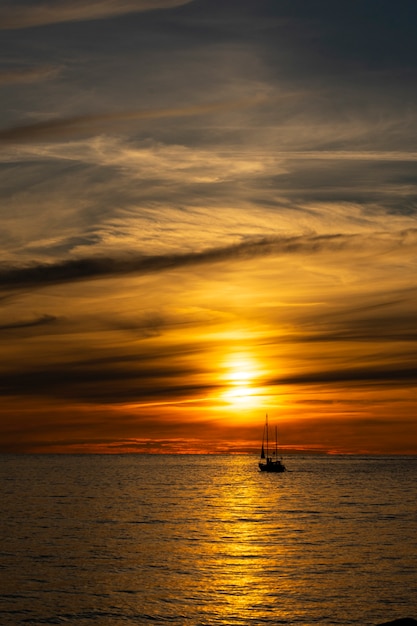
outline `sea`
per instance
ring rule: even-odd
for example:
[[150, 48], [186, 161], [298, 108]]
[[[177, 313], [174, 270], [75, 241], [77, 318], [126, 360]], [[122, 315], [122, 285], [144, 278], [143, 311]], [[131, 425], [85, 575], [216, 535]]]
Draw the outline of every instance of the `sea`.
[[417, 618], [417, 456], [289, 456], [284, 459], [288, 472], [279, 475], [258, 471], [258, 459], [249, 455], [131, 455], [0, 455], [1, 488], [0, 601], [0, 625], [74, 624], [78, 626], [189, 625], [375, 625], [402, 617]]

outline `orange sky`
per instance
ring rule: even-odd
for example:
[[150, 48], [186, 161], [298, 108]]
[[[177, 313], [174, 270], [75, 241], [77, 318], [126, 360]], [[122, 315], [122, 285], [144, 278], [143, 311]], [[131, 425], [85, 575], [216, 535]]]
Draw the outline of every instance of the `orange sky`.
[[[417, 439], [414, 380], [407, 326], [387, 329], [392, 317], [406, 318], [407, 285], [396, 285], [397, 298], [365, 283], [360, 271], [353, 273], [351, 259], [346, 269], [345, 251], [331, 255], [339, 264], [326, 271], [327, 250], [323, 250], [321, 275], [300, 262], [299, 255], [228, 261], [162, 271], [148, 275], [75, 282], [63, 288], [54, 284], [18, 292], [5, 307], [20, 311], [20, 325], [10, 323], [3, 345], [3, 385], [8, 392], [2, 403], [3, 450], [66, 451], [252, 451], [258, 448], [265, 413], [278, 422], [282, 446], [288, 450], [357, 452], [414, 453]], [[51, 313], [32, 320], [27, 312], [31, 307]], [[378, 262], [387, 265], [393, 251], [385, 251]], [[334, 278], [335, 272], [347, 274], [344, 281]]]
[[[0, 130], [1, 255], [0, 260], [0, 452], [258, 452], [266, 412], [278, 427], [283, 452], [417, 454], [417, 271], [416, 102], [412, 77], [417, 67], [393, 44], [389, 69], [374, 51], [392, 17], [387, 7], [368, 37], [349, 43], [358, 15], [319, 11], [313, 21], [306, 2], [298, 12], [289, 6], [243, 0], [240, 5], [180, 0], [161, 0], [155, 12], [146, 1], [111, 4], [98, 1], [86, 12], [78, 2], [44, 3], [42, 12], [23, 2], [20, 10], [2, 9], [4, 36], [0, 88], [3, 94], [3, 126]], [[405, 14], [398, 24], [398, 39], [415, 46]]]

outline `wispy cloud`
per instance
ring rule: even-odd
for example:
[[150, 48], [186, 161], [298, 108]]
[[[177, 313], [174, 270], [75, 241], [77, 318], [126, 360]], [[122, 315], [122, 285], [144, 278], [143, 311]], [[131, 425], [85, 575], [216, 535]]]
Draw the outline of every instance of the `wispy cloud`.
[[114, 126], [133, 121], [183, 117], [202, 115], [253, 106], [259, 103], [262, 98], [254, 97], [236, 100], [215, 102], [192, 105], [178, 108], [152, 109], [85, 115], [54, 119], [34, 123], [19, 125], [6, 129], [0, 130], [0, 143], [10, 143], [48, 141], [74, 136], [78, 134], [85, 135], [91, 135], [110, 130]]
[[165, 397], [176, 398], [186, 397], [213, 388], [213, 385], [184, 384], [184, 380], [193, 373], [192, 369], [180, 368], [172, 366], [159, 367], [148, 364], [141, 365], [139, 360], [135, 365], [103, 368], [99, 366], [88, 366], [81, 363], [67, 364], [63, 366], [51, 365], [43, 369], [29, 368], [18, 373], [2, 374], [2, 384], [3, 394], [8, 395], [22, 394], [29, 395], [51, 395], [57, 397], [77, 398], [82, 401], [119, 403], [122, 397], [124, 402], [161, 400]]
[[27, 84], [39, 82], [53, 79], [61, 72], [62, 68], [54, 65], [39, 65], [39, 66], [20, 68], [13, 68], [0, 70], [0, 85], [16, 84], [20, 83]]
[[374, 384], [379, 386], [385, 382], [393, 384], [409, 383], [409, 381], [417, 379], [417, 367], [413, 364], [410, 366], [404, 365], [393, 367], [380, 366], [374, 367], [370, 367], [340, 368], [329, 371], [317, 371], [289, 376], [285, 376], [268, 381], [271, 385], [314, 384], [342, 384], [369, 385]]
[[91, 0], [87, 3], [83, 0], [61, 0], [57, 2], [46, 2], [17, 7], [11, 4], [7, 5], [0, 10], [0, 29], [9, 30], [27, 28], [57, 23], [103, 19], [114, 16], [163, 9], [168, 9], [188, 4], [194, 0]]
[[143, 275], [178, 268], [228, 261], [236, 261], [270, 255], [284, 255], [300, 253], [312, 255], [322, 252], [353, 251], [359, 252], [372, 240], [374, 253], [377, 247], [381, 251], [392, 250], [393, 246], [401, 248], [415, 245], [417, 230], [411, 229], [405, 232], [393, 234], [383, 233], [372, 236], [366, 235], [312, 235], [288, 237], [267, 237], [247, 240], [234, 245], [194, 252], [153, 255], [146, 255], [134, 253], [110, 257], [101, 256], [66, 260], [49, 264], [40, 264], [27, 267], [17, 267], [3, 268], [0, 272], [0, 288], [13, 289], [24, 287], [32, 287], [124, 275], [135, 273]]
[[47, 325], [52, 323], [57, 320], [55, 316], [45, 314], [43, 316], [32, 319], [23, 320], [6, 323], [0, 323], [0, 331], [4, 331], [17, 330], [39, 326]]

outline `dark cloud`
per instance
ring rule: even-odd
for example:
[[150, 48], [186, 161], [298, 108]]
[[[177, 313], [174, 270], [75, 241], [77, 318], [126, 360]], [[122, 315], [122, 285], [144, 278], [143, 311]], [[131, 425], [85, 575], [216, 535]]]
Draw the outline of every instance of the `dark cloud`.
[[109, 132], [114, 126], [138, 120], [155, 120], [163, 118], [170, 118], [195, 116], [253, 106], [261, 102], [261, 97], [254, 97], [228, 101], [207, 103], [185, 106], [181, 108], [154, 109], [85, 115], [55, 119], [16, 126], [0, 130], [0, 144], [26, 143], [59, 140], [73, 137], [77, 135], [93, 135], [104, 131]]
[[312, 235], [308, 236], [251, 238], [238, 244], [195, 252], [153, 255], [132, 254], [121, 257], [95, 257], [67, 260], [53, 264], [42, 264], [25, 267], [13, 267], [0, 269], [0, 289], [15, 289], [25, 287], [38, 287], [55, 284], [125, 275], [133, 273], [144, 274], [213, 263], [242, 260], [269, 255], [282, 255], [299, 253], [312, 254], [323, 252], [347, 250], [358, 250], [367, 242], [399, 247], [409, 238], [415, 238], [417, 230], [411, 230], [390, 235], [387, 243], [383, 234], [372, 237], [356, 235]]
[[[410, 346], [417, 341], [416, 315], [415, 311], [417, 300], [417, 288], [408, 290], [408, 297], [398, 301], [384, 302], [385, 293], [373, 292], [372, 297], [376, 302], [374, 305], [356, 309], [345, 305], [337, 311], [327, 311], [325, 316], [316, 315], [314, 321], [298, 319], [299, 326], [302, 331], [298, 338], [300, 342], [375, 342], [381, 343], [390, 342], [404, 342]], [[297, 341], [297, 335], [289, 335], [286, 340], [292, 342]]]
[[47, 325], [51, 324], [56, 321], [57, 317], [50, 315], [43, 315], [43, 316], [30, 320], [24, 320], [6, 323], [0, 323], [0, 331], [4, 331], [15, 330]]
[[102, 19], [131, 13], [173, 8], [187, 4], [194, 0], [91, 0], [87, 3], [82, 0], [61, 0], [57, 2], [46, 1], [17, 6], [7, 3], [0, 10], [0, 29], [10, 30], [35, 27], [58, 23]]
[[[158, 364], [140, 356], [135, 359], [97, 359], [96, 363], [85, 361], [80, 361], [63, 365], [53, 364], [46, 367], [21, 368], [18, 372], [2, 372], [0, 392], [3, 397], [35, 397], [110, 405], [133, 402], [140, 403], [190, 401], [206, 397], [221, 389], [223, 385], [212, 382], [183, 382], [201, 374], [195, 367], [185, 367], [171, 362], [164, 354], [165, 364]], [[285, 385], [327, 387], [331, 386], [354, 387], [406, 386], [417, 381], [417, 369], [415, 361], [408, 364], [404, 360], [395, 366], [368, 365], [370, 366], [336, 367], [331, 370], [316, 369], [306, 372], [271, 378], [261, 382], [266, 388]], [[153, 357], [154, 362], [157, 357], [156, 352]]]
[[173, 365], [153, 365], [146, 359], [137, 358], [136, 360], [124, 363], [115, 359], [112, 366], [108, 362], [103, 368], [103, 363], [98, 362], [97, 365], [79, 362], [62, 365], [57, 364], [44, 367], [21, 368], [18, 372], [4, 372], [1, 377], [0, 392], [2, 396], [17, 396], [21, 398], [29, 396], [70, 400], [74, 402], [81, 402], [115, 404], [130, 402], [162, 402], [166, 400], [173, 402], [183, 399], [190, 399], [218, 388], [215, 384], [183, 383], [196, 373], [195, 369]]
[[380, 160], [378, 153], [374, 153], [374, 158], [364, 159], [359, 152], [352, 154], [352, 160], [345, 160], [339, 150], [339, 145], [335, 150], [331, 161], [322, 159], [317, 153], [309, 160], [301, 158], [296, 162], [289, 161], [289, 172], [268, 181], [268, 187], [273, 186], [290, 202], [297, 203], [338, 203], [342, 202], [351, 203], [363, 207], [363, 215], [366, 216], [366, 207], [378, 207], [392, 214], [405, 215], [417, 215], [417, 195], [415, 154], [410, 154], [408, 162], [406, 153], [402, 154], [403, 161], [395, 161], [395, 154], [392, 154], [392, 160]]
[[[336, 2], [329, 0], [318, 0], [313, 3], [308, 0], [283, 0], [278, 3], [273, 0], [268, 0], [257, 8], [262, 15], [269, 14], [270, 20], [281, 20], [272, 23], [270, 29], [264, 28], [263, 36], [268, 38], [269, 50], [273, 51], [272, 36], [279, 34], [287, 49], [294, 52], [290, 59], [292, 70], [296, 69], [303, 75], [310, 71], [320, 71], [328, 75], [338, 69], [355, 73], [380, 69], [387, 70], [400, 66], [402, 70], [417, 67], [417, 46], [414, 29], [414, 25], [417, 19], [417, 8], [414, 0], [403, 0], [398, 4], [394, 4], [388, 0], [366, 0], [362, 1], [340, 0]], [[247, 6], [252, 7], [257, 3], [247, 2]], [[305, 67], [301, 66], [301, 59], [305, 60]]]
[[360, 385], [375, 385], [379, 386], [384, 384], [397, 385], [404, 384], [408, 386], [411, 381], [417, 382], [417, 367], [414, 363], [407, 367], [403, 362], [395, 367], [370, 366], [365, 367], [343, 368], [331, 370], [320, 370], [288, 376], [270, 379], [268, 383], [274, 385], [324, 385], [341, 384], [345, 386], [349, 384]]
[[44, 66], [38, 66], [32, 67], [0, 69], [0, 85], [23, 84], [28, 84], [53, 79], [61, 72], [62, 68], [54, 65], [46, 65]]

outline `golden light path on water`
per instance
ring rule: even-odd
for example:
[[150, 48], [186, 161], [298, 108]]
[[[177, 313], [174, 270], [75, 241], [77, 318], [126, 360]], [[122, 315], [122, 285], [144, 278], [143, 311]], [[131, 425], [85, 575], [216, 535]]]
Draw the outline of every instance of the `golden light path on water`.
[[[284, 606], [277, 606], [276, 597], [290, 595], [290, 585], [297, 586], [285, 576], [282, 568], [288, 549], [285, 544], [283, 529], [277, 522], [275, 515], [271, 516], [270, 502], [263, 501], [263, 484], [258, 481], [240, 481], [226, 471], [214, 488], [216, 495], [212, 517], [208, 519], [205, 528], [207, 532], [206, 543], [207, 548], [206, 561], [209, 577], [201, 583], [201, 593], [207, 597], [216, 596], [223, 599], [222, 603], [217, 600], [216, 607], [218, 623], [229, 624], [237, 620], [237, 616], [247, 616], [253, 624], [262, 619], [273, 610], [276, 619], [283, 620], [288, 617], [287, 610]], [[275, 498], [280, 496], [275, 483], [274, 490]], [[278, 574], [279, 588], [275, 587]], [[242, 462], [236, 458], [237, 466]]]

